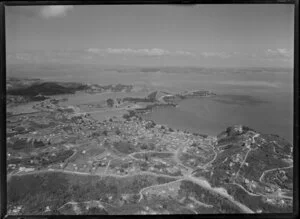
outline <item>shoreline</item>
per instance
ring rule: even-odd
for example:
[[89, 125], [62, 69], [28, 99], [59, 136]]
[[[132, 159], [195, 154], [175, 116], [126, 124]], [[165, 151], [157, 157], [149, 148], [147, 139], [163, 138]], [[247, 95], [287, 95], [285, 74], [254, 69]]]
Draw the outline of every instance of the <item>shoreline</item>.
[[[8, 116], [8, 131], [11, 136], [7, 138], [8, 150], [8, 179], [11, 180], [11, 176], [34, 174], [38, 172], [62, 172], [78, 174], [84, 176], [98, 175], [103, 179], [107, 176], [116, 176], [121, 179], [142, 174], [186, 180], [200, 183], [204, 189], [209, 189], [223, 197], [218, 202], [238, 200], [236, 196], [223, 188], [227, 183], [224, 179], [228, 180], [228, 183], [237, 183], [248, 191], [245, 181], [249, 182], [246, 169], [250, 167], [252, 171], [257, 171], [257, 176], [263, 169], [259, 166], [255, 167], [257, 162], [249, 160], [256, 150], [265, 149], [254, 156], [262, 156], [269, 147], [275, 147], [270, 151], [283, 150], [288, 146], [275, 136], [262, 135], [247, 127], [239, 125], [233, 127], [229, 127], [219, 135], [205, 135], [179, 129], [172, 129], [170, 125], [165, 125], [143, 118], [143, 114], [151, 111], [157, 107], [177, 107], [180, 100], [177, 104], [173, 101], [166, 103], [158, 102], [155, 96], [156, 92], [142, 98], [111, 100], [106, 99], [101, 105], [92, 105], [89, 112], [75, 105], [62, 106], [54, 96], [49, 99], [38, 102], [34, 107], [38, 112]], [[234, 203], [248, 212], [255, 212], [256, 208], [249, 209], [247, 199]], [[108, 112], [109, 118], [101, 121], [93, 117], [92, 113], [104, 113]], [[226, 150], [219, 148], [221, 141], [233, 145], [234, 151], [230, 147]], [[258, 181], [260, 190], [265, 193], [265, 187]], [[288, 151], [282, 159], [292, 158]], [[239, 171], [233, 171], [237, 168], [227, 168], [236, 165]], [[281, 159], [275, 153], [273, 159]], [[282, 160], [278, 160], [278, 165], [281, 166]], [[264, 163], [266, 158], [259, 157]], [[245, 148], [249, 148], [245, 155]], [[271, 165], [269, 169], [276, 168]], [[189, 98], [188, 96], [178, 100]], [[285, 208], [289, 208], [288, 202]]]

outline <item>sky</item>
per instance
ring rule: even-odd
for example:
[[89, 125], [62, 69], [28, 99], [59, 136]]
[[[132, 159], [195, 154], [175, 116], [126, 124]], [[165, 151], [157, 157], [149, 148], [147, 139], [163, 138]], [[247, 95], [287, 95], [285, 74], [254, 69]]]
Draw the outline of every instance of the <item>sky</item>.
[[6, 36], [7, 64], [14, 64], [31, 63], [35, 64], [54, 63], [74, 63], [108, 65], [168, 66], [234, 67], [293, 67], [294, 29], [294, 5], [234, 5], [230, 5], [195, 5], [191, 6], [161, 5], [92, 5], [28, 6], [6, 6]]

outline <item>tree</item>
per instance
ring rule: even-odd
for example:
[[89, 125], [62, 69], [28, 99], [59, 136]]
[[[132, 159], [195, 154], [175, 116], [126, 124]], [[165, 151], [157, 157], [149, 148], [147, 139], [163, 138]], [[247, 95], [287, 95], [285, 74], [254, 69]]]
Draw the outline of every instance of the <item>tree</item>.
[[195, 143], [194, 141], [191, 145], [192, 147], [196, 147], [197, 145], [196, 141]]
[[107, 98], [107, 102], [106, 100], [108, 106], [111, 107], [115, 106], [114, 105], [114, 100], [110, 98], [108, 100]]
[[124, 114], [123, 117], [125, 119], [128, 121], [130, 120], [130, 118], [129, 114]]
[[156, 123], [155, 125], [155, 122], [152, 121], [148, 121], [145, 126], [146, 129], [149, 129], [155, 127]]
[[148, 148], [146, 144], [142, 143], [144, 144], [141, 144], [140, 148], [141, 146], [141, 149], [146, 150]]
[[137, 116], [136, 115], [136, 113], [132, 110], [130, 110], [129, 113], [129, 117]]
[[148, 161], [149, 159], [149, 155], [147, 154], [145, 154], [145, 160]]
[[105, 136], [107, 136], [108, 133], [107, 130], [105, 130], [101, 133]]
[[150, 93], [147, 97], [147, 99], [151, 101], [152, 102], [156, 100], [157, 91]]
[[121, 134], [121, 132], [119, 128], [117, 128], [115, 132], [117, 135]]

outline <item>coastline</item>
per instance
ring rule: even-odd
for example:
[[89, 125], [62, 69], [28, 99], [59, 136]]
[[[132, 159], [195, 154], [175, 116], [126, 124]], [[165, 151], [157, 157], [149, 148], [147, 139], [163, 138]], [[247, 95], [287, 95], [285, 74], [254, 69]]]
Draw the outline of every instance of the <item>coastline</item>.
[[[248, 208], [247, 201], [242, 200], [227, 191], [222, 184], [224, 178], [235, 183], [250, 192], [244, 181], [249, 177], [242, 167], [246, 162], [250, 151], [261, 150], [265, 147], [275, 147], [271, 151], [280, 150], [285, 153], [282, 161], [276, 154], [272, 159], [279, 159], [277, 165], [282, 169], [284, 159], [291, 159], [289, 145], [278, 137], [260, 134], [243, 126], [236, 126], [217, 136], [172, 129], [167, 125], [158, 124], [151, 120], [143, 120], [143, 114], [151, 111], [157, 107], [177, 108], [181, 98], [187, 100], [191, 95], [179, 95], [179, 100], [170, 99], [167, 103], [158, 100], [152, 91], [147, 97], [137, 97], [130, 99], [114, 98], [105, 99], [100, 103], [90, 104], [88, 112], [79, 106], [61, 105], [59, 100], [52, 96], [45, 100], [36, 102], [34, 107], [38, 112], [23, 114], [9, 115], [7, 124], [10, 135], [7, 139], [9, 164], [8, 171], [10, 181], [16, 177], [26, 180], [29, 176], [39, 176], [43, 171], [47, 173], [64, 172], [84, 177], [100, 175], [101, 180], [106, 180], [105, 176], [116, 176], [121, 179], [134, 176], [139, 173], [150, 173], [146, 178], [160, 177], [166, 180], [171, 178], [185, 181], [194, 182], [206, 192], [210, 191], [213, 198], [217, 193], [225, 198], [219, 198], [217, 202], [227, 203], [227, 199], [236, 207], [241, 208], [249, 213], [256, 211], [257, 207]], [[260, 178], [266, 173], [272, 172], [275, 167], [271, 166], [266, 170], [259, 167], [256, 162], [249, 160], [251, 171], [255, 170]], [[263, 182], [258, 181], [259, 191], [264, 190], [257, 196], [274, 199], [274, 195], [270, 195], [265, 190]], [[109, 112], [109, 117], [103, 121], [95, 119], [91, 114]], [[228, 168], [233, 162], [237, 167], [228, 172]], [[225, 149], [224, 141], [234, 145]], [[289, 201], [284, 206], [289, 210]], [[147, 194], [142, 193], [140, 201]], [[205, 185], [201, 182], [201, 178], [205, 179]], [[263, 151], [254, 156], [261, 156]], [[148, 187], [141, 187], [140, 192]], [[286, 200], [285, 196], [277, 197]], [[112, 201], [118, 203], [117, 199]], [[119, 114], [126, 111], [126, 114]], [[173, 97], [178, 97], [175, 93]], [[224, 153], [229, 155], [224, 157]], [[230, 157], [231, 161], [226, 160]]]

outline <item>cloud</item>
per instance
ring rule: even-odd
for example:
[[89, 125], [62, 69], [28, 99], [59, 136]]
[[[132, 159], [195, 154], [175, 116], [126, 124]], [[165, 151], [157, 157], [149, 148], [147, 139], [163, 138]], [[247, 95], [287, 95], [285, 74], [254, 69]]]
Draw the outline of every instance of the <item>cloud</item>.
[[90, 48], [86, 50], [87, 52], [96, 53], [101, 53], [101, 50], [96, 48]]
[[8, 60], [18, 60], [26, 62], [37, 62], [40, 58], [41, 57], [35, 54], [23, 52], [21, 53], [11, 54], [8, 56]]
[[175, 55], [184, 56], [194, 56], [196, 55], [192, 53], [187, 51], [177, 51], [176, 50]]
[[293, 55], [291, 50], [288, 50], [284, 48], [280, 49], [279, 47], [278, 49], [272, 50], [273, 49], [268, 49], [265, 53], [267, 57], [278, 58], [292, 58]]
[[38, 51], [27, 51], [7, 54], [7, 61], [13, 63], [41, 63], [45, 62], [49, 63], [54, 62], [75, 62], [87, 60], [87, 59], [82, 57], [86, 54], [84, 54], [80, 51], [72, 50], [61, 50], [45, 51], [42, 50]]
[[222, 52], [204, 52], [200, 54], [205, 57], [213, 57], [224, 58], [228, 58], [232, 56], [230, 53]]
[[140, 56], [158, 57], [163, 56], [194, 56], [194, 54], [190, 52], [186, 51], [181, 51], [179, 50], [174, 52], [170, 52], [170, 51], [158, 48], [146, 49], [141, 49], [121, 48], [112, 48], [102, 49], [94, 48], [91, 48], [87, 49], [87, 52], [93, 53], [101, 55], [108, 54], [121, 55]]
[[293, 59], [293, 52], [290, 50], [283, 48], [279, 48], [277, 49], [270, 49], [264, 50], [259, 53], [255, 53], [239, 52], [238, 51], [232, 52], [203, 52], [202, 51], [201, 56], [205, 58], [219, 58], [224, 59], [233, 58], [237, 58], [240, 60], [247, 60], [263, 62], [283, 62], [290, 63]]
[[55, 6], [43, 6], [40, 11], [40, 15], [45, 18], [57, 17], [61, 17], [66, 16], [67, 12], [68, 11], [73, 9], [73, 6], [70, 5], [66, 6], [61, 5], [57, 5]]
[[148, 49], [140, 49], [134, 50], [136, 49], [132, 49], [126, 48], [128, 49], [116, 48], [109, 48], [105, 50], [107, 51], [106, 52], [110, 54], [121, 54], [126, 55], [143, 56], [161, 56], [168, 55], [171, 53], [167, 50], [159, 49], [158, 48]]
[[243, 86], [247, 86], [262, 87], [268, 87], [277, 88], [282, 84], [274, 82], [260, 81], [237, 81], [233, 80], [235, 81], [222, 81], [217, 83], [227, 85]]
[[268, 49], [265, 51], [264, 52], [262, 57], [265, 61], [274, 63], [277, 62], [283, 62], [287, 63], [292, 64], [293, 60], [293, 51], [285, 48], [279, 48], [275, 49]]
[[148, 49], [140, 49], [134, 50], [136, 49], [132, 49], [126, 48], [128, 49], [116, 48], [108, 48], [106, 51], [107, 53], [112, 54], [120, 54], [129, 55], [146, 56], [161, 56], [168, 55], [171, 53], [167, 50], [159, 49], [158, 48]]

